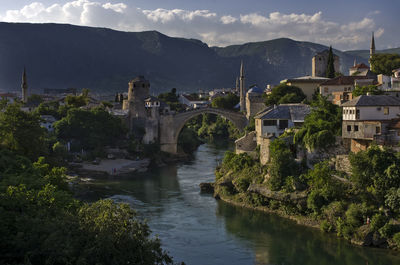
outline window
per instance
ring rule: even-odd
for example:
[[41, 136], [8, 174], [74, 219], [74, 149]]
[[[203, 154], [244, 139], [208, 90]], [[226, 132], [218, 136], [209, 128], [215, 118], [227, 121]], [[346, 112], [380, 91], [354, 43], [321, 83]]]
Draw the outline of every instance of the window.
[[283, 129], [288, 128], [288, 120], [279, 120], [279, 129]]
[[328, 93], [329, 91], [328, 87], [324, 87], [324, 93]]
[[358, 129], [358, 125], [355, 125], [354, 128], [355, 133], [357, 130], [358, 132], [359, 127]]
[[378, 125], [376, 128], [376, 134], [380, 134], [381, 133], [381, 129]]
[[384, 115], [389, 115], [389, 107], [384, 107]]
[[263, 126], [276, 126], [277, 124], [277, 120], [264, 120], [263, 122]]
[[347, 131], [350, 132], [351, 132], [351, 125], [347, 125]]
[[360, 119], [360, 111], [358, 108], [356, 111], [356, 119]]

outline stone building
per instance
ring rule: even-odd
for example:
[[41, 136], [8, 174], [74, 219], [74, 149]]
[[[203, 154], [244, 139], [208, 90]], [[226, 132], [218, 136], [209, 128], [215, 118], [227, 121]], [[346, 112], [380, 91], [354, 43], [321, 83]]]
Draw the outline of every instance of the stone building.
[[246, 94], [246, 117], [249, 119], [264, 109], [265, 109], [266, 106], [264, 102], [265, 100], [262, 96], [264, 93], [264, 91], [256, 86], [255, 86], [248, 90]]
[[[312, 77], [326, 77], [326, 72], [327, 64], [328, 60], [329, 50], [324, 50], [324, 51], [317, 53], [312, 59]], [[335, 72], [339, 72], [340, 70], [340, 57], [334, 54], [334, 66]]]
[[280, 83], [285, 83], [290, 86], [295, 86], [300, 88], [305, 95], [306, 95], [307, 99], [311, 101], [313, 96], [315, 92], [318, 92], [319, 85], [324, 82], [330, 79], [328, 78], [315, 76], [317, 77], [309, 76], [304, 76], [302, 77], [294, 78], [282, 80]]
[[357, 152], [361, 150], [365, 150], [370, 146], [373, 141], [383, 144], [388, 143], [391, 138], [394, 142], [397, 140], [390, 135], [393, 135], [393, 128], [397, 128], [396, 126], [392, 126], [393, 122], [399, 120], [400, 108], [400, 101], [398, 98], [385, 95], [363, 95], [343, 104], [342, 103], [343, 111], [342, 138], [350, 140], [350, 151]]

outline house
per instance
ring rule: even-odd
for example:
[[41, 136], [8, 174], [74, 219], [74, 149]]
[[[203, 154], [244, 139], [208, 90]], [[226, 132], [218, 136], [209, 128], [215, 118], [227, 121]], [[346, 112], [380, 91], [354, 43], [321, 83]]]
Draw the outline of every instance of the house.
[[376, 79], [376, 75], [370, 70], [370, 67], [363, 63], [359, 63], [361, 64], [354, 64], [354, 66], [349, 69], [349, 75], [352, 76], [364, 76], [369, 78], [370, 79]]
[[180, 103], [185, 105], [188, 106], [189, 109], [194, 109], [199, 108], [206, 107], [209, 105], [209, 101], [206, 101], [195, 98], [193, 96], [189, 95], [181, 95], [183, 94], [179, 95], [179, 101]]
[[386, 95], [362, 95], [342, 104], [343, 110], [342, 135], [342, 139], [349, 139], [350, 143], [350, 151], [357, 152], [361, 150], [365, 150], [370, 146], [372, 142], [379, 138], [385, 137], [390, 132], [390, 125], [394, 120], [399, 118], [400, 110], [400, 99]]
[[283, 80], [279, 83], [285, 83], [290, 86], [294, 86], [299, 87], [302, 91], [307, 97], [308, 100], [312, 100], [313, 95], [316, 91], [318, 92], [319, 85], [324, 82], [330, 79], [325, 77], [311, 76], [305, 76], [301, 77]]
[[[373, 79], [369, 79], [368, 77], [364, 76], [338, 76], [338, 77], [328, 80], [320, 84], [319, 89], [321, 95], [326, 97], [331, 101], [335, 100], [334, 99], [334, 93], [337, 92], [352, 92], [354, 89], [356, 85], [360, 85], [364, 86], [369, 85], [375, 85], [378, 83]], [[360, 83], [360, 80], [364, 80], [362, 81]]]
[[246, 94], [246, 115], [248, 119], [249, 119], [262, 110], [265, 109], [266, 106], [264, 102], [265, 101], [263, 97], [262, 97], [264, 93], [264, 90], [256, 86], [254, 86], [248, 90]]
[[46, 129], [46, 130], [50, 132], [54, 131], [54, 129], [53, 125], [56, 121], [55, 117], [51, 115], [42, 115], [40, 116], [41, 120], [40, 125]]
[[266, 109], [255, 116], [255, 129], [257, 133], [257, 143], [259, 143], [259, 139], [263, 137], [274, 136], [278, 137], [280, 135], [284, 133], [286, 129], [291, 128], [297, 126], [301, 126], [304, 122], [305, 117], [310, 113], [310, 106], [305, 104], [282, 104], [280, 105], [275, 105]]
[[0, 99], [4, 99], [8, 101], [8, 103], [13, 103], [15, 99], [16, 97], [17, 99], [17, 95], [14, 93], [0, 93]]

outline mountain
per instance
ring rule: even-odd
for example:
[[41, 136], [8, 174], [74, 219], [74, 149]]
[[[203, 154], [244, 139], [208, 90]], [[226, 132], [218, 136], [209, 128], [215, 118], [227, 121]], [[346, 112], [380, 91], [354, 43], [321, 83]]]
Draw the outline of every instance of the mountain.
[[[86, 87], [100, 93], [113, 93], [117, 91], [126, 91], [128, 81], [138, 75], [143, 75], [150, 80], [152, 93], [163, 92], [175, 87], [180, 91], [193, 91], [223, 87], [233, 87], [238, 74], [241, 60], [244, 61], [247, 85], [256, 84], [263, 87], [267, 84], [275, 84], [283, 79], [311, 74], [311, 59], [316, 53], [328, 48], [322, 45], [308, 42], [301, 42], [284, 38], [268, 41], [223, 47], [210, 47], [199, 40], [169, 37], [156, 31], [136, 32], [124, 32], [103, 28], [86, 27], [63, 24], [0, 23], [0, 90], [7, 91], [20, 90], [21, 74], [25, 65], [27, 72], [29, 89], [39, 92], [44, 88]], [[340, 57], [342, 65], [341, 71], [345, 73], [354, 60], [368, 62], [362, 59], [363, 54], [355, 54], [333, 50]]]
[[[370, 51], [368, 50], [355, 50], [351, 51], [346, 51], [345, 53], [352, 56], [356, 56], [362, 58], [364, 62], [365, 61], [368, 61], [370, 55]], [[400, 54], [400, 48], [391, 48], [393, 49], [388, 49], [376, 51], [378, 53], [385, 53]]]

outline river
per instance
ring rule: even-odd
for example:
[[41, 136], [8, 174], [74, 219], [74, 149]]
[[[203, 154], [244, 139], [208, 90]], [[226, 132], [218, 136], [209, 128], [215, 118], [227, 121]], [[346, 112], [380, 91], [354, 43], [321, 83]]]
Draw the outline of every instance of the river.
[[137, 211], [140, 218], [146, 219], [154, 235], [158, 235], [161, 240], [163, 249], [167, 250], [173, 257], [175, 261], [184, 261], [187, 265], [230, 264], [267, 264], [276, 265], [280, 264], [313, 265], [343, 264], [354, 265], [377, 265], [400, 264], [400, 255], [386, 250], [360, 247], [351, 245], [347, 242], [332, 235], [325, 234], [319, 230], [298, 225], [292, 221], [270, 214], [236, 207], [215, 199], [210, 195], [200, 195], [198, 185], [202, 182], [212, 182], [214, 178], [214, 169], [221, 160], [226, 148], [219, 148], [210, 144], [203, 144], [197, 150], [193, 161], [164, 167], [150, 169], [148, 173], [137, 174], [130, 177], [99, 179], [89, 181], [79, 186], [82, 200], [93, 201], [103, 198], [111, 198], [116, 201], [127, 202]]

